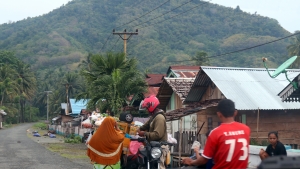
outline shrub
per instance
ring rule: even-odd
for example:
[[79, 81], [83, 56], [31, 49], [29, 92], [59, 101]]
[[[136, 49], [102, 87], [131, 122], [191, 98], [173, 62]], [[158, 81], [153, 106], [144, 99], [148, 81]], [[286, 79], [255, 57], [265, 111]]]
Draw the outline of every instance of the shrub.
[[69, 137], [71, 138], [67, 138], [63, 141], [65, 141], [65, 143], [81, 143], [81, 139], [82, 140], [80, 136], [76, 136], [73, 134]]
[[42, 130], [47, 130], [48, 127], [47, 124], [43, 123], [38, 123], [34, 124], [34, 127]]

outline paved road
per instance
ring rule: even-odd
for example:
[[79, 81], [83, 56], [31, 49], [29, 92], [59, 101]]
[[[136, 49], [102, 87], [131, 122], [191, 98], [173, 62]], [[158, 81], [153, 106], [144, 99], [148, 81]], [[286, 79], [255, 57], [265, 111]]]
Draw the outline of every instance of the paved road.
[[30, 138], [28, 138], [26, 130], [32, 126], [32, 124], [21, 124], [21, 125], [11, 128], [0, 130], [0, 169], [87, 169], [92, 167], [90, 166], [85, 166], [73, 163], [68, 159], [60, 156], [48, 150], [44, 147]]

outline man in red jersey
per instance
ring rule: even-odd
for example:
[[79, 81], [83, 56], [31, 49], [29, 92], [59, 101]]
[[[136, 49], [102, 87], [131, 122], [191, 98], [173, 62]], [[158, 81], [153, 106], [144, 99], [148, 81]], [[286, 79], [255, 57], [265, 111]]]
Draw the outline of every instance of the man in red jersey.
[[201, 165], [206, 164], [209, 159], [213, 159], [214, 163], [213, 169], [243, 169], [247, 168], [248, 164], [249, 151], [250, 131], [249, 127], [241, 123], [235, 122], [234, 119], [237, 113], [234, 102], [228, 99], [225, 99], [220, 101], [217, 107], [218, 111], [217, 114], [221, 121], [222, 122], [220, 126], [212, 130], [207, 139], [203, 154], [195, 160], [190, 159], [192, 158], [187, 158], [183, 160], [183, 164], [197, 166]]

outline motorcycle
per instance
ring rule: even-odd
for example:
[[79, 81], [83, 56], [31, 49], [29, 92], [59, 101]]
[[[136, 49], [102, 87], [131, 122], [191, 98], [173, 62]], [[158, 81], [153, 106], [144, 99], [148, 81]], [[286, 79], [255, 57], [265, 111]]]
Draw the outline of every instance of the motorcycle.
[[160, 142], [154, 141], [148, 142], [146, 138], [140, 138], [136, 139], [131, 139], [131, 141], [136, 141], [144, 143], [144, 147], [142, 146], [139, 148], [137, 153], [136, 154], [127, 156], [128, 155], [123, 155], [122, 159], [121, 160], [122, 169], [159, 169], [160, 158], [162, 154], [162, 150], [161, 146], [163, 145], [167, 145], [172, 146], [173, 144], [165, 142]]

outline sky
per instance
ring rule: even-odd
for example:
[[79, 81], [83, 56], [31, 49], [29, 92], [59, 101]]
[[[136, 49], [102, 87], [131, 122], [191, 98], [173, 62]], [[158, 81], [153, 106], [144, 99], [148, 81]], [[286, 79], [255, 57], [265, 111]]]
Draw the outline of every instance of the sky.
[[[210, 0], [211, 3], [215, 3], [223, 6], [235, 8], [239, 6], [242, 11], [249, 12], [252, 14], [256, 12], [256, 13], [260, 15], [265, 16], [276, 19], [283, 28], [292, 33], [293, 33], [297, 30], [300, 30], [300, 0]], [[45, 14], [53, 10], [70, 1], [71, 0], [0, 0], [0, 24], [7, 23], [10, 21], [16, 21], [21, 20], [28, 17], [33, 17]]]

